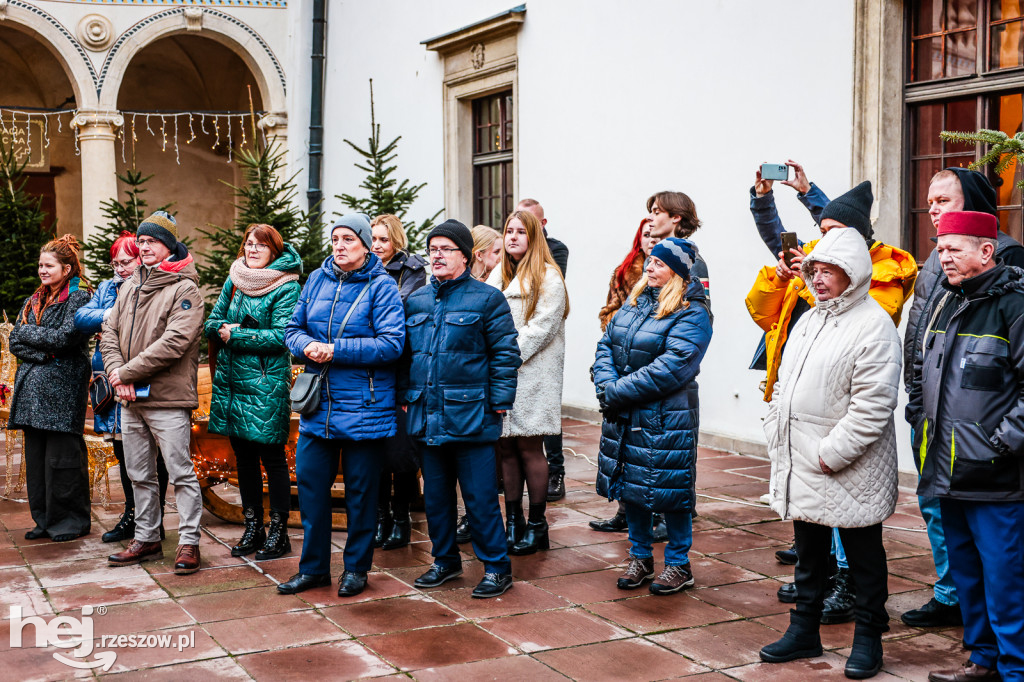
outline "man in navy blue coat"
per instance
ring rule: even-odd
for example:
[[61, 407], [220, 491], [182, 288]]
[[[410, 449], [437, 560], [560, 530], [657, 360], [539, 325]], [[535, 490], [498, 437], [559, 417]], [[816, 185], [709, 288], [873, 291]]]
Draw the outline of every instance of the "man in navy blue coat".
[[471, 595], [477, 598], [496, 597], [513, 585], [496, 485], [495, 444], [501, 434], [503, 414], [513, 407], [520, 357], [515, 326], [505, 297], [498, 289], [473, 279], [467, 265], [472, 258], [473, 238], [468, 228], [458, 221], [448, 220], [433, 229], [426, 238], [432, 275], [428, 284], [411, 295], [406, 304], [406, 344], [399, 376], [400, 401], [407, 409], [409, 435], [423, 442], [423, 472], [425, 508], [434, 564], [414, 582], [417, 587], [436, 587], [463, 574], [456, 536], [457, 514], [456, 482], [461, 490], [470, 522], [474, 552], [485, 565], [485, 575]]

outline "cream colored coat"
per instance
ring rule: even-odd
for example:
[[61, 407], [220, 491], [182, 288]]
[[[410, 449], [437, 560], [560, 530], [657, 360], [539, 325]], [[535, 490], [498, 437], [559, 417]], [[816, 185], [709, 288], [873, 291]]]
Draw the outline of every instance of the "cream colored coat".
[[[772, 465], [770, 487], [771, 506], [784, 519], [796, 519], [832, 527], [866, 527], [883, 521], [893, 513], [897, 497], [897, 456], [893, 412], [897, 404], [901, 363], [901, 348], [898, 333], [888, 313], [868, 295], [872, 264], [862, 235], [849, 227], [830, 230], [803, 264], [804, 280], [810, 282], [813, 261], [836, 264], [850, 276], [851, 284], [838, 298], [819, 303], [800, 318], [788, 341], [782, 359], [778, 383], [764, 423]], [[819, 458], [835, 473], [826, 475], [820, 467]]]
[[[559, 270], [548, 264], [541, 293], [533, 316], [528, 323], [525, 319], [526, 301], [521, 291], [519, 278], [515, 277], [503, 292], [510, 307], [517, 331], [522, 364], [519, 370], [515, 403], [504, 419], [502, 437], [552, 435], [561, 433], [561, 406], [565, 349], [565, 324], [564, 319], [567, 302], [565, 289]], [[499, 266], [493, 270], [486, 283], [501, 289], [501, 270]]]

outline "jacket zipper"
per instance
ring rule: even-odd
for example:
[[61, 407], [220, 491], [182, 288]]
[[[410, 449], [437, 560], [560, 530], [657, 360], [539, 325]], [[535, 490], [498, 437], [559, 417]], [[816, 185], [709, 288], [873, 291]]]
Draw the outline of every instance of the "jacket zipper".
[[140, 282], [139, 287], [136, 288], [134, 298], [134, 305], [132, 317], [132, 321], [129, 332], [127, 352], [128, 358], [125, 358], [125, 365], [131, 358], [131, 349], [133, 337], [135, 320], [136, 320], [138, 306], [140, 297], [141, 289], [143, 285], [143, 278], [144, 272], [140, 272]]
[[371, 405], [376, 403], [375, 395], [374, 380], [374, 374], [375, 370], [370, 369], [368, 372], [369, 385], [371, 398]]
[[[324, 375], [325, 386], [327, 394], [327, 411], [325, 423], [325, 438], [329, 439], [330, 435], [329, 431], [332, 406], [330, 395], [329, 374], [329, 369]], [[342, 283], [340, 280], [337, 285], [329, 317], [327, 333], [329, 340], [333, 340], [333, 319], [337, 302], [340, 294], [340, 290]]]

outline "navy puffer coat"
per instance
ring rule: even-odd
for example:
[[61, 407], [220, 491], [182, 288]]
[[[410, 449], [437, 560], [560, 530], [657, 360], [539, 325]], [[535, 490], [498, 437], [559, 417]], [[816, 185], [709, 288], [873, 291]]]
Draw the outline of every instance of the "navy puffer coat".
[[[104, 314], [107, 310], [111, 309], [116, 301], [118, 290], [123, 281], [119, 279], [110, 279], [100, 283], [95, 293], [88, 303], [75, 312], [74, 322], [77, 329], [82, 332], [89, 335], [95, 334], [101, 331]], [[94, 413], [94, 433], [120, 433], [120, 404], [114, 403], [103, 413]], [[92, 370], [94, 375], [105, 371], [98, 342], [92, 357]]]
[[694, 509], [697, 440], [699, 417], [697, 374], [712, 335], [711, 319], [698, 291], [688, 306], [662, 319], [656, 319], [657, 291], [649, 288], [640, 295], [636, 306], [627, 304], [615, 315], [598, 345], [594, 369], [594, 382], [599, 391], [603, 388], [607, 410], [602, 432], [597, 479], [597, 491], [612, 500], [618, 500], [655, 512], [688, 512]]
[[[285, 331], [285, 343], [294, 356], [305, 359], [304, 350], [311, 342], [334, 343], [334, 354], [326, 379], [322, 384], [320, 407], [313, 415], [300, 417], [300, 433], [326, 439], [368, 440], [392, 436], [396, 433], [395, 400], [396, 365], [404, 347], [405, 335], [404, 311], [396, 282], [386, 272], [378, 257], [371, 253], [366, 264], [341, 282], [332, 265], [333, 257], [328, 257], [319, 269], [312, 273], [303, 288], [293, 316]], [[337, 335], [343, 319], [369, 280], [373, 280], [347, 323], [340, 339]], [[319, 372], [322, 366], [306, 360], [306, 371]]]

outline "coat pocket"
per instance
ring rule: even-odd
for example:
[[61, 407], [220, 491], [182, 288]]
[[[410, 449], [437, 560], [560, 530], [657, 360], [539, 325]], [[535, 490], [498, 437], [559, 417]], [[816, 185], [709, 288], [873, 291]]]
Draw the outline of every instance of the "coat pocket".
[[450, 351], [469, 351], [478, 352], [482, 344], [482, 331], [481, 314], [465, 312], [450, 312], [445, 314], [444, 319], [445, 325], [443, 350]]
[[430, 341], [430, 333], [433, 325], [426, 324], [433, 318], [430, 314], [424, 313], [420, 313], [408, 317], [406, 321], [407, 342], [410, 349], [414, 352], [427, 352]]
[[484, 388], [446, 388], [444, 392], [443, 418], [444, 430], [448, 435], [464, 437], [478, 434], [483, 431], [486, 405], [486, 392]]
[[999, 391], [1003, 389], [1006, 377], [1009, 373], [1009, 362], [1008, 343], [1001, 338], [990, 336], [970, 338], [962, 363], [961, 388], [983, 391]]
[[1010, 492], [1020, 490], [1020, 474], [1018, 461], [1015, 457], [1003, 456], [993, 449], [983, 428], [976, 422], [958, 420], [953, 423], [950, 446], [951, 460], [950, 490], [966, 492]]
[[410, 388], [405, 393], [404, 402], [407, 406], [407, 430], [410, 436], [418, 437], [424, 435], [426, 424], [426, 413], [425, 406], [426, 400], [423, 389], [419, 388]]

